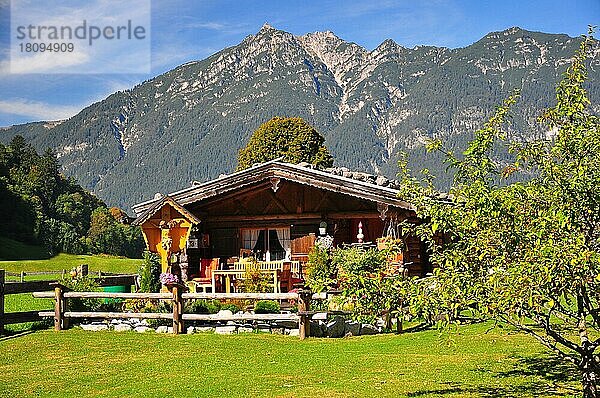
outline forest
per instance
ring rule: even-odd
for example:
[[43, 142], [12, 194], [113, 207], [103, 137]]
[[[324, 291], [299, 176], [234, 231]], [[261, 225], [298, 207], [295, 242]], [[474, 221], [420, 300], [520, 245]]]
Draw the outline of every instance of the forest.
[[145, 245], [139, 228], [128, 225], [129, 220], [125, 212], [117, 208], [108, 208], [104, 202], [91, 193], [82, 188], [74, 179], [65, 177], [60, 171], [60, 165], [54, 152], [50, 148], [40, 154], [21, 136], [16, 136], [6, 145], [0, 143], [0, 206], [2, 210], [0, 220], [0, 237], [32, 245], [42, 246], [50, 256], [61, 252], [77, 254], [89, 253], [96, 254], [106, 254], [140, 258]]

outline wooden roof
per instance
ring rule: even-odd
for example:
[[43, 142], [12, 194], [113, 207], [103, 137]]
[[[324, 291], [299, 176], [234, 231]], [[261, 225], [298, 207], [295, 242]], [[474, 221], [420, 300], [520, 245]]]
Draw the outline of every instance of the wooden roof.
[[132, 225], [138, 226], [142, 224], [154, 216], [158, 212], [159, 212], [165, 203], [170, 205], [188, 219], [192, 224], [196, 224], [201, 223], [199, 219], [171, 197], [168, 195], [158, 199], [157, 199], [148, 207], [142, 212], [138, 216], [132, 223]]
[[[263, 181], [270, 181], [285, 180], [344, 194], [370, 201], [407, 209], [413, 208], [410, 204], [398, 198], [399, 190], [324, 172], [320, 170], [283, 162], [279, 160], [274, 160], [228, 175], [222, 176], [216, 179], [171, 193], [166, 198], [171, 198], [182, 207], [205, 199], [210, 198]], [[151, 200], [134, 205], [133, 209], [139, 219], [151, 209], [156, 209], [156, 205], [165, 198]]]

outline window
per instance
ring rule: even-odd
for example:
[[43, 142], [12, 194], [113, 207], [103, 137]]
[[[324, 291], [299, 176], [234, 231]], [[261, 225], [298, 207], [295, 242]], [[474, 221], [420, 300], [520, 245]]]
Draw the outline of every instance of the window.
[[289, 258], [291, 254], [290, 245], [290, 227], [285, 227], [281, 228], [247, 229], [242, 230], [242, 248], [252, 250], [257, 259], [265, 261], [283, 260]]

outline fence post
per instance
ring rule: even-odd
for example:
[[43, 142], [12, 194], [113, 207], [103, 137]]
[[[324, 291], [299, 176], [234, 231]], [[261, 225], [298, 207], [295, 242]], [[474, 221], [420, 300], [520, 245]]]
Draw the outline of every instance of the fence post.
[[55, 305], [54, 326], [56, 332], [62, 330], [65, 325], [64, 318], [65, 303], [63, 286], [59, 283], [53, 283], [52, 286], [54, 286]]
[[299, 325], [299, 335], [300, 341], [310, 336], [310, 316], [307, 311], [310, 311], [310, 301], [312, 293], [310, 290], [300, 289], [298, 292], [298, 313], [300, 314]]
[[0, 335], [4, 335], [4, 297], [5, 277], [5, 270], [0, 270]]
[[82, 264], [77, 267], [77, 274], [83, 276], [87, 276], [88, 274], [89, 267], [88, 264]]
[[26, 272], [22, 271], [20, 273], [20, 281], [22, 284], [25, 280], [25, 273]]
[[183, 332], [184, 323], [182, 317], [183, 308], [182, 291], [181, 287], [183, 287], [178, 284], [174, 284], [172, 288], [173, 298], [173, 334], [178, 334]]

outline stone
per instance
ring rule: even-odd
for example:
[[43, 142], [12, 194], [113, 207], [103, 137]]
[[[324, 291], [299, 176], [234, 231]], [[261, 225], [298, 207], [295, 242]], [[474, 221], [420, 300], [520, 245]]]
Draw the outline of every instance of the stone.
[[330, 337], [335, 338], [339, 338], [344, 336], [345, 323], [343, 318], [339, 316], [337, 316], [327, 323], [327, 336]]
[[344, 335], [346, 336], [350, 335], [351, 336], [359, 336], [360, 334], [361, 327], [361, 323], [355, 321], [347, 320], [346, 322], [345, 320]]
[[168, 333], [168, 327], [163, 325], [164, 326], [160, 326], [156, 328], [156, 333]]
[[100, 331], [109, 330], [108, 325], [104, 324], [84, 324], [80, 326], [83, 330], [90, 331]]
[[371, 335], [378, 334], [379, 332], [379, 330], [375, 326], [368, 324], [362, 324], [360, 333], [362, 334], [360, 335]]
[[256, 327], [257, 332], [262, 333], [271, 333], [271, 327], [269, 324], [263, 323], [258, 323]]
[[232, 321], [227, 321], [226, 325], [229, 326], [237, 326], [236, 322]]
[[155, 330], [151, 328], [146, 326], [139, 326], [134, 329], [132, 329], [136, 332], [140, 333], [144, 333], [149, 331], [153, 331]]
[[317, 313], [313, 314], [311, 319], [314, 320], [323, 320], [323, 321], [327, 320], [327, 313], [325, 312], [320, 312], [322, 313]]
[[209, 332], [211, 333], [215, 331], [215, 327], [209, 326], [203, 326], [199, 327], [195, 327], [195, 331], [201, 333], [205, 333]]
[[237, 327], [235, 326], [219, 326], [215, 328], [215, 333], [217, 334], [224, 335], [235, 334], [237, 329]]
[[228, 310], [221, 310], [215, 315], [220, 318], [225, 318], [233, 316], [233, 315], [232, 311]]
[[375, 184], [381, 186], [385, 186], [389, 184], [389, 180], [386, 177], [382, 176], [378, 176], [375, 181]]
[[286, 335], [298, 337], [299, 335], [299, 329], [297, 328], [295, 329], [286, 329], [285, 332]]
[[253, 333], [254, 331], [255, 330], [251, 327], [243, 326], [239, 327], [238, 326], [237, 332], [240, 333]]
[[195, 332], [196, 331], [194, 326], [189, 326], [186, 331], [187, 334], [194, 334]]
[[321, 327], [320, 321], [316, 320], [311, 320], [310, 323], [310, 336], [313, 337], [323, 337], [323, 333]]
[[279, 321], [273, 322], [272, 326], [274, 327], [291, 329], [299, 327], [298, 326], [298, 322], [296, 321], [283, 320]]
[[283, 335], [284, 333], [284, 328], [276, 328], [275, 327], [271, 328], [271, 334], [276, 334]]
[[114, 325], [114, 331], [121, 332], [127, 331], [131, 331], [132, 329], [131, 325], [124, 323], [120, 324], [118, 324]]
[[115, 325], [123, 323], [122, 322], [122, 320], [120, 319], [112, 319], [110, 323], [111, 325]]

